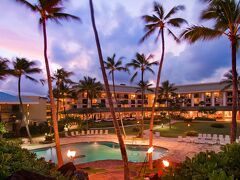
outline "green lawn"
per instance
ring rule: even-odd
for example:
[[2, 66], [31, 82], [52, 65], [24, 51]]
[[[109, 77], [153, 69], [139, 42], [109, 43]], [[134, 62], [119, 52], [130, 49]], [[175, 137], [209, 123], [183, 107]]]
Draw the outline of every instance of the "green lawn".
[[[220, 134], [229, 135], [230, 133], [230, 122], [192, 122], [190, 127], [187, 126], [187, 123], [183, 122], [178, 122], [173, 125], [172, 126], [170, 130], [168, 126], [166, 126], [162, 128], [159, 126], [155, 126], [154, 130], [160, 132], [160, 135], [164, 137], [176, 137], [180, 135], [185, 137], [185, 133], [189, 131], [197, 131], [198, 133], [215, 134]], [[224, 124], [224, 128], [214, 128], [210, 125], [214, 123], [219, 123]], [[238, 123], [238, 128], [240, 125], [240, 123]], [[240, 135], [239, 132], [238, 130], [238, 135]]]
[[[138, 133], [139, 132], [134, 131], [134, 128], [138, 126], [136, 125], [137, 126], [126, 127], [124, 128], [126, 133], [126, 135], [136, 135], [137, 137]], [[112, 129], [109, 129], [109, 133], [114, 134], [115, 132], [114, 128], [110, 128]], [[149, 129], [149, 125], [145, 125], [144, 129]], [[122, 127], [120, 127], [121, 129], [122, 131]]]

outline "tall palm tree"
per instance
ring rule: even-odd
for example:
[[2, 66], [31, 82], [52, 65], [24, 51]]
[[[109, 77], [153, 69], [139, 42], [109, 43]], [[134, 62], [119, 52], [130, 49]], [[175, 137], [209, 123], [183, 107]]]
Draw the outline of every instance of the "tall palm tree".
[[204, 21], [211, 20], [213, 23], [213, 27], [197, 26], [192, 26], [188, 28], [180, 35], [190, 43], [194, 43], [200, 40], [210, 40], [222, 37], [223, 35], [229, 39], [231, 46], [232, 60], [232, 71], [233, 77], [232, 83], [233, 95], [232, 112], [231, 135], [231, 143], [235, 142], [236, 138], [237, 126], [236, 118], [237, 108], [237, 96], [238, 92], [237, 81], [236, 58], [237, 50], [239, 48], [238, 43], [240, 36], [240, 30], [239, 26], [240, 22], [240, 10], [239, 1], [231, 0], [201, 0], [207, 5], [206, 9], [202, 11], [201, 16], [201, 20], [206, 20]]
[[62, 1], [63, 0], [37, 0], [37, 2], [33, 4], [26, 0], [16, 0], [16, 2], [18, 2], [30, 9], [32, 12], [37, 13], [40, 18], [39, 19], [39, 24], [41, 25], [43, 33], [44, 43], [44, 56], [46, 69], [49, 92], [52, 115], [54, 132], [55, 137], [56, 149], [58, 164], [59, 168], [63, 163], [62, 155], [61, 152], [59, 136], [57, 119], [56, 108], [53, 95], [52, 86], [52, 82], [50, 70], [48, 57], [47, 50], [47, 27], [46, 29], [47, 24], [46, 24], [48, 20], [51, 20], [57, 22], [55, 23], [60, 23], [61, 20], [68, 20], [72, 19], [77, 20], [81, 20], [77, 17], [63, 12]]
[[[146, 56], [143, 54], [136, 53], [136, 56], [134, 60], [133, 58], [131, 62], [127, 64], [127, 67], [131, 67], [135, 70], [136, 70], [132, 77], [131, 77], [130, 81], [133, 82], [135, 78], [136, 78], [138, 74], [138, 70], [142, 71], [141, 72], [141, 78], [140, 82], [144, 82], [145, 80], [144, 78], [145, 72], [152, 72], [150, 73], [154, 74], [154, 72], [151, 66], [158, 65], [158, 62], [156, 61], [151, 62], [151, 60], [153, 57], [153, 55]], [[141, 131], [139, 135], [141, 137], [143, 137], [144, 123], [144, 118], [142, 115], [141, 124]], [[141, 103], [142, 108], [142, 112], [143, 112], [144, 106], [144, 100], [143, 102], [144, 96], [144, 89], [142, 89], [142, 94], [141, 92], [142, 100], [142, 105]]]
[[[142, 16], [143, 21], [144, 19], [145, 25], [145, 35], [141, 38], [140, 43], [144, 42], [146, 39], [155, 34], [156, 30], [157, 32], [157, 36], [155, 40], [156, 43], [161, 35], [161, 37], [162, 49], [157, 76], [156, 86], [155, 91], [155, 96], [154, 101], [152, 107], [150, 123], [149, 144], [150, 148], [153, 144], [153, 129], [155, 105], [157, 100], [161, 74], [164, 59], [165, 51], [165, 32], [166, 30], [168, 34], [172, 36], [175, 41], [179, 42], [179, 40], [177, 37], [169, 27], [180, 28], [184, 23], [188, 23], [185, 19], [177, 17], [172, 17], [179, 11], [181, 11], [185, 9], [185, 7], [181, 5], [173, 7], [168, 13], [165, 13], [163, 6], [160, 3], [154, 2], [154, 6], [153, 11], [155, 12], [151, 15], [146, 15]], [[152, 154], [150, 154], [149, 157], [149, 166], [151, 170], [153, 168], [152, 163]]]
[[[113, 86], [113, 91], [115, 100], [117, 105], [119, 104], [117, 103], [119, 103], [116, 95], [115, 86], [115, 71], [126, 71], [124, 72], [128, 71], [128, 68], [122, 65], [123, 63], [122, 64], [123, 57], [121, 57], [117, 60], [115, 62], [116, 54], [112, 54], [114, 55], [111, 57], [107, 57], [107, 59], [108, 60], [104, 61], [105, 67], [105, 69], [109, 71], [109, 77], [110, 75], [112, 80]], [[126, 135], [120, 112], [119, 111], [119, 116], [121, 123], [123, 131], [124, 136], [126, 137]]]
[[79, 84], [77, 86], [77, 91], [80, 92], [86, 92], [87, 94], [87, 99], [90, 100], [90, 108], [92, 108], [93, 102], [93, 98], [94, 98], [98, 97], [103, 89], [104, 89], [102, 83], [101, 85], [100, 81], [96, 81], [96, 78], [92, 78], [88, 76], [89, 77], [84, 76], [84, 79], [79, 81]]
[[9, 60], [5, 58], [1, 58], [0, 56], [0, 80], [4, 80], [5, 79], [8, 74], [9, 76], [10, 70], [8, 66]]
[[[160, 99], [164, 101], [167, 107], [168, 108], [173, 99], [171, 98], [175, 97], [176, 93], [174, 92], [178, 89], [175, 86], [175, 84], [171, 83], [167, 80], [167, 81], [162, 82], [162, 84], [160, 88], [159, 89], [159, 93]], [[169, 119], [169, 128], [171, 128], [171, 116]], [[169, 115], [169, 112], [168, 113]]]
[[[138, 85], [137, 83], [138, 86], [136, 92], [137, 93], [141, 92], [141, 93], [143, 92], [142, 96], [143, 94], [142, 101], [143, 101], [142, 104], [143, 104], [142, 107], [142, 119], [144, 119], [144, 113], [145, 97], [145, 92], [148, 91], [153, 92], [153, 91], [150, 87], [153, 85], [147, 81], [139, 81]], [[142, 123], [141, 125], [140, 136], [143, 136], [144, 128], [144, 121], [142, 126]]]
[[124, 165], [124, 178], [125, 180], [129, 180], [130, 178], [129, 174], [128, 159], [125, 145], [123, 139], [123, 138], [120, 132], [120, 128], [118, 123], [117, 120], [115, 113], [113, 102], [110, 90], [107, 76], [104, 65], [104, 61], [101, 48], [100, 42], [97, 29], [95, 22], [94, 11], [93, 3], [92, 0], [89, 0], [91, 16], [92, 25], [94, 33], [97, 49], [98, 51], [99, 61], [101, 68], [102, 73], [106, 92], [109, 104], [111, 114], [113, 118], [113, 122], [115, 130], [119, 143], [122, 157]]
[[[56, 90], [57, 106], [57, 121], [59, 118], [58, 119], [59, 113], [59, 99], [60, 97], [63, 98], [63, 102], [64, 104], [64, 100], [65, 96], [64, 93], [68, 92], [69, 90], [69, 86], [75, 83], [70, 79], [70, 75], [71, 76], [75, 74], [72, 72], [67, 71], [63, 68], [60, 69], [56, 69], [58, 70], [54, 73], [53, 77], [56, 81]], [[64, 108], [64, 112], [65, 114], [65, 110]]]
[[40, 70], [37, 66], [36, 68], [36, 62], [27, 60], [26, 58], [17, 58], [12, 62], [13, 64], [12, 75], [18, 78], [18, 95], [20, 106], [19, 106], [21, 117], [21, 118], [20, 122], [18, 126], [18, 130], [19, 132], [22, 122], [23, 121], [24, 121], [29, 139], [30, 139], [30, 142], [32, 142], [32, 138], [30, 132], [27, 119], [26, 112], [24, 112], [23, 104], [21, 94], [21, 81], [23, 76], [27, 79], [28, 79], [34, 82], [39, 82], [34, 78], [30, 76], [30, 75], [38, 73], [41, 73], [41, 68]]

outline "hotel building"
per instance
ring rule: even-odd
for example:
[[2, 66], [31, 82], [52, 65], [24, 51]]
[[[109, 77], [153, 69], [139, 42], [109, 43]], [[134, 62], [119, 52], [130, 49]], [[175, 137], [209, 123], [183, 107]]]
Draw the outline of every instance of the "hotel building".
[[[180, 85], [176, 85], [177, 90], [175, 92], [178, 98], [184, 99], [184, 101], [179, 104], [180, 108], [185, 111], [184, 116], [190, 117], [194, 117], [201, 116], [201, 113], [199, 113], [200, 108], [209, 109], [209, 110], [213, 109], [217, 111], [214, 114], [214, 118], [221, 120], [226, 120], [226, 121], [231, 119], [232, 97], [231, 89], [223, 89], [227, 85], [217, 82], [213, 83], [204, 83], [198, 84]], [[87, 94], [83, 92], [84, 93], [80, 93], [76, 99], [65, 99], [65, 108], [70, 115], [75, 116], [79, 116], [84, 119], [85, 118], [84, 114], [93, 114], [94, 119], [107, 119], [111, 118], [108, 101], [105, 92], [102, 92], [99, 97], [92, 100], [92, 109], [91, 106], [90, 99], [87, 99]], [[116, 95], [119, 103], [114, 104], [116, 113], [117, 111], [117, 117], [121, 113], [123, 117], [133, 117], [137, 119], [141, 119], [141, 107], [142, 101], [141, 92], [137, 92], [137, 87], [122, 84], [120, 85], [116, 85]], [[154, 96], [154, 92], [150, 91], [145, 91], [144, 104], [145, 117], [150, 117], [151, 108], [153, 103]], [[163, 111], [178, 111], [180, 110], [174, 110], [166, 106], [166, 103], [159, 103], [159, 100], [155, 107], [156, 109], [156, 115]], [[113, 88], [114, 87], [110, 86], [111, 93], [113, 94]], [[61, 110], [64, 108], [60, 106]]]

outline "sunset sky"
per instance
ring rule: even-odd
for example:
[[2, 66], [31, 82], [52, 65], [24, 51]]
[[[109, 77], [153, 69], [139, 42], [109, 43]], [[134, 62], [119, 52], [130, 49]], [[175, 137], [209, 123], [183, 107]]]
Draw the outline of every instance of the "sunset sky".
[[[159, 60], [161, 52], [161, 42], [155, 43], [153, 38], [146, 41], [142, 44], [138, 44], [140, 39], [144, 34], [143, 30], [144, 26], [140, 16], [152, 13], [153, 0], [94, 0], [97, 27], [102, 45], [102, 49], [104, 57], [111, 56], [115, 52], [117, 57], [124, 56], [125, 58], [124, 63], [129, 62], [134, 56], [136, 52], [154, 55], [154, 60]], [[97, 52], [91, 25], [88, 0], [70, 0], [64, 4], [68, 13], [78, 16], [82, 19], [82, 23], [76, 22], [63, 22], [61, 26], [49, 21], [47, 28], [49, 44], [49, 59], [51, 63], [51, 69], [52, 73], [58, 68], [64, 67], [67, 71], [72, 71], [76, 74], [71, 78], [77, 82], [84, 76], [88, 76], [95, 77], [101, 81], [102, 77], [97, 56]], [[230, 69], [231, 62], [230, 45], [227, 38], [222, 38], [214, 41], [202, 42], [190, 45], [185, 42], [177, 45], [169, 35], [166, 39], [166, 52], [164, 65], [162, 75], [162, 80], [169, 80], [173, 83], [178, 84], [184, 84], [219, 81], [222, 77], [224, 73]], [[43, 40], [41, 30], [38, 24], [38, 16], [34, 14], [24, 6], [20, 5], [13, 0], [1, 0], [0, 7], [1, 18], [0, 19], [0, 56], [12, 59], [15, 57], [25, 57], [30, 60], [35, 60], [44, 71], [44, 74], [35, 76], [37, 79], [46, 78], [43, 55]], [[162, 3], [167, 11], [175, 5], [183, 4], [187, 9], [183, 12], [176, 15], [186, 19], [190, 25], [195, 24], [199, 24], [211, 25], [211, 23], [204, 23], [199, 20], [199, 15], [204, 6], [198, 0], [157, 0]], [[47, 95], [47, 87], [24, 80], [22, 88], [23, 92], [43, 95]], [[0, 83], [0, 91], [12, 92], [17, 92], [17, 78], [10, 77]], [[117, 73], [116, 78], [118, 84], [123, 83], [129, 84], [129, 75], [125, 73]], [[155, 76], [146, 73], [146, 80], [153, 82], [155, 81]], [[174, 29], [173, 30], [178, 36], [181, 31]], [[31, 2], [36, 2], [36, 0], [28, 0]]]

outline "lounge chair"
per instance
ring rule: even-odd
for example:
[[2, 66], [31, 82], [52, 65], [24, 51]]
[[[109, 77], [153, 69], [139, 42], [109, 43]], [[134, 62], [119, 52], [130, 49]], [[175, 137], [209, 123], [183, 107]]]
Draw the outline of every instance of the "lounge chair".
[[203, 134], [202, 138], [206, 139], [207, 137], [207, 135], [205, 134]]
[[101, 136], [103, 134], [103, 130], [100, 130], [99, 133]]
[[230, 144], [230, 138], [229, 137], [225, 137], [225, 142], [226, 144]]
[[191, 141], [190, 137], [186, 136], [188, 137], [184, 138], [183, 137], [183, 141], [188, 143], [192, 142]]
[[71, 133], [71, 136], [76, 136], [74, 132], [74, 131], [69, 132]]
[[85, 135], [85, 131], [82, 130], [81, 133], [81, 135]]
[[64, 136], [65, 134], [65, 137], [70, 137], [68, 134], [68, 132], [65, 132]]
[[178, 142], [182, 142], [183, 140], [182, 136], [178, 136], [177, 142], [178, 140]]
[[226, 145], [227, 143], [224, 139], [220, 139], [220, 140], [219, 144], [222, 145]]
[[222, 139], [223, 139], [223, 135], [220, 134], [219, 136], [219, 140]]
[[218, 138], [217, 134], [213, 134], [212, 140], [213, 139], [214, 140], [218, 140]]
[[75, 131], [76, 136], [80, 135], [78, 131]]
[[209, 140], [208, 139], [207, 144], [212, 145], [217, 144], [217, 140]]
[[230, 139], [230, 136], [229, 135], [225, 135], [225, 139]]
[[201, 139], [202, 138], [202, 134], [198, 134], [198, 139]]
[[87, 135], [90, 135], [90, 130], [87, 130]]
[[90, 130], [92, 136], [93, 134], [94, 136], [94, 130]]
[[108, 134], [108, 129], [107, 131], [106, 129], [104, 134], [108, 135], [106, 134]]
[[99, 134], [98, 133], [98, 130], [95, 130], [95, 135]]
[[160, 132], [155, 132], [155, 137], [160, 137]]
[[212, 138], [211, 134], [207, 134], [206, 139], [211, 140]]

